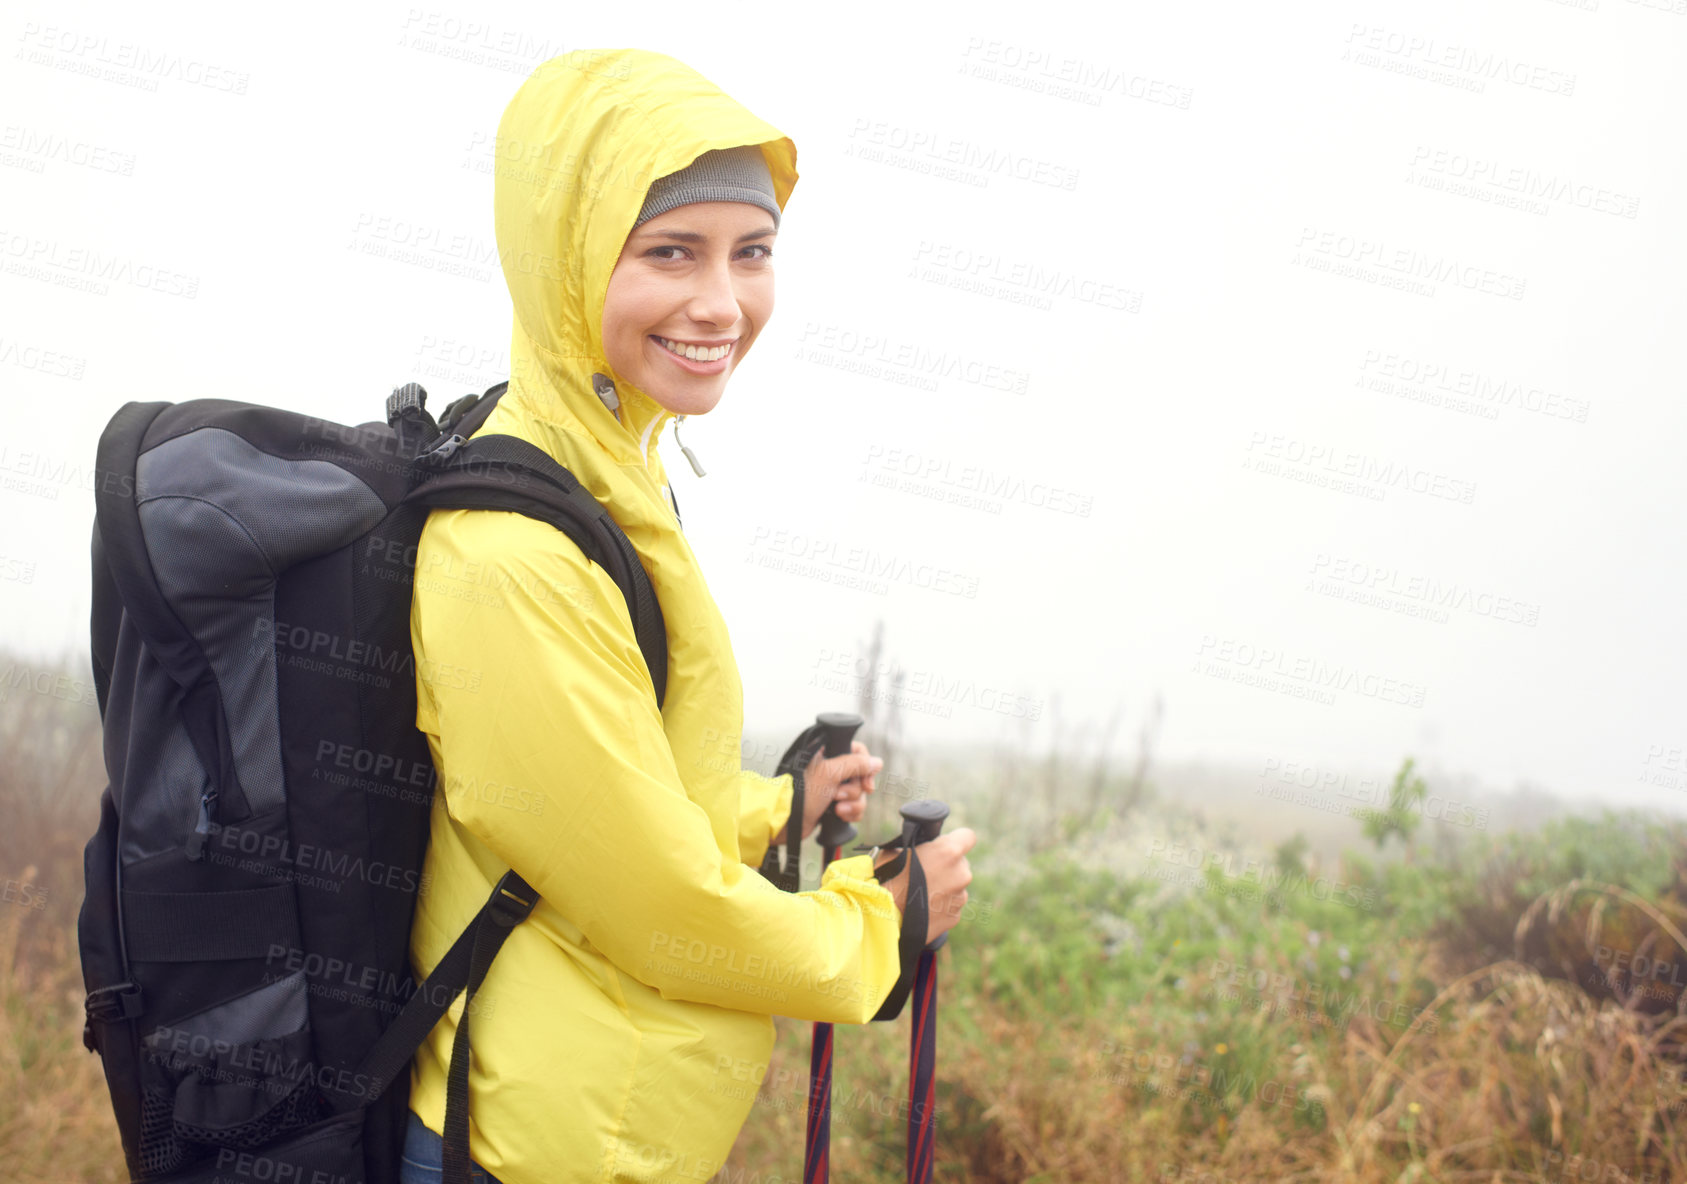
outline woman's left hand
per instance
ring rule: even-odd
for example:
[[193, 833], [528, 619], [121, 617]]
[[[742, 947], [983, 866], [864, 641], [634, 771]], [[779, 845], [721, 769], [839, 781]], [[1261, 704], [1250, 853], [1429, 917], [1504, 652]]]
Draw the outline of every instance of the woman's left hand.
[[836, 815], [845, 822], [858, 823], [864, 815], [867, 795], [873, 793], [875, 774], [883, 768], [884, 760], [871, 755], [863, 742], [856, 740], [852, 742], [852, 753], [826, 759], [822, 750], [811, 760], [804, 773], [805, 798], [802, 837], [807, 838], [829, 806], [836, 801]]

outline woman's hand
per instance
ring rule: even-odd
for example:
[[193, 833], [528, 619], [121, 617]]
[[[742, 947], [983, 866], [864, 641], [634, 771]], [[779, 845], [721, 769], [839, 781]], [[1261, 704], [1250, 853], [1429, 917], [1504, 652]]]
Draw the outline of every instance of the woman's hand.
[[[928, 901], [928, 945], [957, 924], [968, 899], [967, 887], [973, 877], [966, 855], [977, 839], [972, 829], [963, 827], [915, 848], [915, 856], [920, 860]], [[905, 865], [902, 871], [882, 885], [893, 894], [899, 912], [905, 911], [909, 870]], [[900, 849], [881, 853], [875, 863], [876, 867], [892, 861], [901, 854]]]
[[[806, 840], [828, 807], [836, 801], [838, 818], [849, 823], [859, 822], [864, 815], [866, 796], [874, 792], [874, 777], [884, 764], [883, 758], [872, 757], [863, 741], [854, 740], [851, 753], [826, 759], [823, 749], [815, 754], [804, 772], [804, 815], [801, 836]], [[772, 842], [776, 846], [786, 842], [789, 823]]]

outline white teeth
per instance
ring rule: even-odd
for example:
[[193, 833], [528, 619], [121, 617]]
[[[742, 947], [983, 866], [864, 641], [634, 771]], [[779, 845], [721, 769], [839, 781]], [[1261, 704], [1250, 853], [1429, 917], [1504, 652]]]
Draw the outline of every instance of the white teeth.
[[690, 360], [706, 362], [723, 358], [731, 350], [731, 344], [710, 348], [703, 348], [658, 337], [656, 338], [665, 348]]

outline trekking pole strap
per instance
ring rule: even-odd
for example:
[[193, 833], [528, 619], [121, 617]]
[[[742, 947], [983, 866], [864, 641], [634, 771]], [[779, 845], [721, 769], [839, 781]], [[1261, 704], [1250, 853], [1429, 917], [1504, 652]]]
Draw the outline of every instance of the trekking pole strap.
[[899, 978], [872, 1019], [873, 1022], [898, 1019], [911, 991], [926, 944], [925, 940], [929, 925], [929, 899], [923, 867], [912, 847], [905, 847], [897, 858], [875, 870], [875, 877], [881, 884], [899, 874], [905, 864], [908, 868], [909, 876], [903, 909], [899, 942]]
[[795, 893], [800, 889], [802, 826], [804, 820], [805, 794], [804, 772], [808, 763], [824, 741], [824, 729], [817, 724], [804, 729], [791, 744], [776, 767], [774, 777], [789, 773], [792, 778], [792, 796], [790, 813], [786, 825], [785, 853], [782, 861], [778, 847], [769, 845], [760, 869], [763, 875], [783, 891]]

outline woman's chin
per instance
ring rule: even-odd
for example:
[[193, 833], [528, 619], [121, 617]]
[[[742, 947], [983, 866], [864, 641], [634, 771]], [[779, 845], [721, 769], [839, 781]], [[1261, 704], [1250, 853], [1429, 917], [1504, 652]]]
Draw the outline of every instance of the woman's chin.
[[659, 389], [651, 389], [647, 391], [656, 402], [675, 415], [689, 416], [706, 414], [717, 406], [724, 393], [726, 375], [720, 375], [717, 381], [706, 384], [665, 384]]

